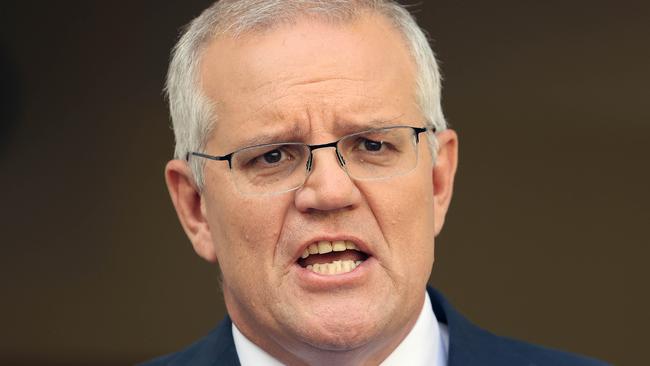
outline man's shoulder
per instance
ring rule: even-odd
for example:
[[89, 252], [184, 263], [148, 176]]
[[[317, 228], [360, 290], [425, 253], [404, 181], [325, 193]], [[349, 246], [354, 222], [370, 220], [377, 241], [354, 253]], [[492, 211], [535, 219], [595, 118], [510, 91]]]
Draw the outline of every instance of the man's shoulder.
[[232, 322], [227, 315], [220, 324], [206, 336], [184, 349], [180, 351], [151, 360], [141, 364], [138, 366], [170, 366], [191, 365], [196, 366], [229, 365], [237, 366], [240, 365], [237, 355], [232, 335]]
[[591, 358], [532, 344], [496, 335], [473, 324], [454, 309], [441, 293], [430, 287], [427, 290], [431, 299], [436, 317], [439, 321], [447, 325], [449, 336], [448, 362], [449, 366], [460, 365], [466, 366], [475, 365], [494, 365], [577, 366], [603, 366], [608, 364]]
[[[515, 365], [529, 365], [542, 366], [546, 365], [553, 366], [606, 366], [608, 364], [598, 360], [580, 355], [536, 345], [508, 338], [492, 335], [497, 340], [491, 343], [497, 347], [490, 352], [502, 353], [495, 358], [499, 362], [503, 359], [512, 360], [510, 364]], [[501, 363], [494, 363], [495, 365]]]
[[[437, 291], [432, 288], [427, 288], [434, 312], [438, 321], [446, 325], [449, 333], [448, 366], [507, 366], [511, 365], [540, 366], [604, 366], [608, 364], [597, 360], [496, 335], [473, 324], [454, 309], [448, 301]], [[220, 325], [202, 339], [183, 350], [169, 355], [159, 357], [140, 366], [167, 366], [190, 365], [196, 366], [221, 365], [240, 365], [232, 335], [232, 324], [230, 319], [227, 315]]]

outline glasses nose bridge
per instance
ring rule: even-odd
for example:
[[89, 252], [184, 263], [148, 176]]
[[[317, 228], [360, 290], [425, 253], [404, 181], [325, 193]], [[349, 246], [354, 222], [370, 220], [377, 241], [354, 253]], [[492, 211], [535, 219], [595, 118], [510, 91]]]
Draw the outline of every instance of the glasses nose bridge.
[[341, 141], [339, 140], [328, 143], [313, 145], [306, 145], [309, 149], [309, 158], [307, 164], [307, 171], [311, 173], [313, 166], [313, 154], [314, 150], [317, 150], [323, 148], [334, 148], [338, 163], [341, 168], [345, 171], [345, 165], [346, 163], [338, 148], [338, 143]]

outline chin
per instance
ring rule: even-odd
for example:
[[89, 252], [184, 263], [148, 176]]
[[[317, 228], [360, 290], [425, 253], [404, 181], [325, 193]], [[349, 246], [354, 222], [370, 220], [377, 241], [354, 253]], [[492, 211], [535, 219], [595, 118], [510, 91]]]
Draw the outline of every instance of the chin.
[[342, 328], [331, 331], [315, 331], [304, 335], [305, 337], [304, 342], [319, 350], [338, 351], [347, 351], [356, 349], [362, 347], [376, 339], [379, 332], [375, 329], [362, 329], [350, 327], [345, 329], [343, 325]]
[[353, 311], [354, 307], [345, 308], [341, 307], [331, 307], [317, 316], [313, 315], [310, 319], [304, 319], [293, 324], [293, 332], [297, 333], [301, 341], [321, 350], [338, 351], [352, 350], [363, 346], [380, 338], [388, 324], [387, 320], [392, 318], [386, 314], [378, 313], [379, 307], [371, 310], [366, 307], [356, 307], [365, 311]]

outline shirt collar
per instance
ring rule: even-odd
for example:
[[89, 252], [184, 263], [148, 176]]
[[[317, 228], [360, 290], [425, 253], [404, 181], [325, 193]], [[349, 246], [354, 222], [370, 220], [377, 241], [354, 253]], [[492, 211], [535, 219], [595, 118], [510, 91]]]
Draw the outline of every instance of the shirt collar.
[[[425, 291], [425, 299], [422, 309], [414, 326], [407, 336], [398, 346], [380, 365], [385, 366], [418, 365], [437, 366], [446, 366], [448, 351], [448, 332], [446, 327], [438, 323], [433, 311], [429, 295]], [[284, 365], [246, 338], [233, 323], [231, 328], [238, 357], [242, 366], [280, 366]]]
[[434, 313], [429, 295], [425, 291], [425, 298], [423, 306], [419, 316], [415, 324], [412, 329], [406, 337], [398, 346], [381, 364], [381, 366], [394, 366], [411, 365], [416, 366], [420, 365], [425, 366], [447, 366], [448, 340], [448, 336], [446, 327], [440, 325], [437, 320]]

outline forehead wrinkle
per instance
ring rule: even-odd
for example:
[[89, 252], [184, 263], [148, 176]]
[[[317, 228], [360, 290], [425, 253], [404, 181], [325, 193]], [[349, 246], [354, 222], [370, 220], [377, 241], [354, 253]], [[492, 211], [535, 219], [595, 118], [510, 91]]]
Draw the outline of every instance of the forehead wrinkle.
[[[345, 120], [356, 119], [366, 120], [374, 118], [376, 114], [381, 113], [382, 99], [372, 95], [356, 93], [339, 93], [332, 95], [325, 89], [322, 94], [327, 95], [324, 99], [318, 91], [312, 98], [296, 98], [296, 93], [285, 90], [283, 94], [264, 101], [249, 112], [247, 117], [240, 118], [244, 121], [250, 122], [254, 124], [262, 122], [284, 123], [288, 121], [297, 122], [313, 122], [317, 121], [328, 122], [336, 121], [338, 119]], [[340, 103], [344, 100], [348, 103]]]
[[[299, 78], [295, 81], [295, 76], [287, 75], [272, 75], [271, 79], [262, 82], [250, 89], [253, 93], [270, 85], [285, 85], [284, 89], [288, 90], [294, 87], [307, 86], [313, 84], [324, 83], [334, 81], [365, 82], [369, 81], [365, 78], [357, 77], [335, 76], [321, 75], [323, 76], [311, 76]], [[323, 70], [316, 70], [323, 73]], [[292, 70], [294, 74], [297, 71]]]
[[[269, 143], [284, 142], [301, 142], [322, 143], [317, 137], [323, 135], [333, 135], [333, 137], [341, 137], [345, 135], [375, 128], [387, 127], [402, 124], [417, 124], [417, 121], [401, 121], [405, 114], [402, 110], [395, 112], [372, 110], [372, 103], [360, 103], [357, 107], [343, 111], [337, 111], [324, 105], [315, 108], [309, 105], [302, 105], [287, 113], [280, 108], [268, 108], [266, 113], [260, 113], [255, 120], [259, 121], [268, 120], [270, 124], [276, 127], [278, 132], [271, 131], [252, 134], [250, 138], [245, 139], [240, 145], [243, 147]], [[289, 118], [293, 114], [293, 118]]]
[[289, 88], [309, 85], [337, 81], [361, 82], [367, 82], [368, 80], [363, 78], [343, 77], [337, 76], [339, 77], [333, 77], [322, 76], [318, 77], [303, 78], [302, 80], [300, 80], [292, 83], [288, 86]]
[[[359, 88], [354, 92], [341, 90], [333, 94], [331, 90], [325, 89], [307, 93], [303, 92], [299, 93], [289, 90], [310, 84], [316, 84], [328, 81], [343, 80], [352, 80], [363, 82], [363, 79], [354, 79], [342, 78], [322, 80], [318, 78], [302, 83], [298, 83], [283, 88], [282, 93], [276, 96], [272, 96], [254, 108], [249, 114], [254, 115], [268, 114], [278, 120], [285, 120], [287, 115], [297, 113], [303, 118], [310, 117], [303, 112], [311, 112], [319, 110], [326, 111], [330, 114], [363, 114], [370, 115], [382, 113], [381, 109], [391, 105], [388, 101], [370, 93], [366, 92], [367, 86]], [[343, 99], [346, 103], [340, 103]], [[288, 98], [288, 102], [284, 103]]]
[[[285, 80], [278, 80], [278, 79], [266, 81], [255, 87], [250, 89], [249, 93], [254, 95], [256, 94], [269, 95], [278, 94], [278, 96], [266, 101], [256, 108], [251, 114], [254, 114], [274, 103], [281, 101], [285, 98], [295, 96], [292, 91], [294, 88], [307, 87], [330, 82], [345, 81], [360, 83], [366, 82], [367, 80], [360, 78], [334, 77], [314, 77], [312, 78], [289, 82]], [[321, 90], [310, 91], [310, 94], [316, 95], [325, 94], [331, 95], [331, 90], [324, 88], [321, 92]], [[368, 96], [363, 93], [361, 93], [362, 89], [360, 86], [358, 94], [343, 94], [337, 93], [337, 96]], [[273, 89], [269, 91], [264, 91], [265, 88]]]

